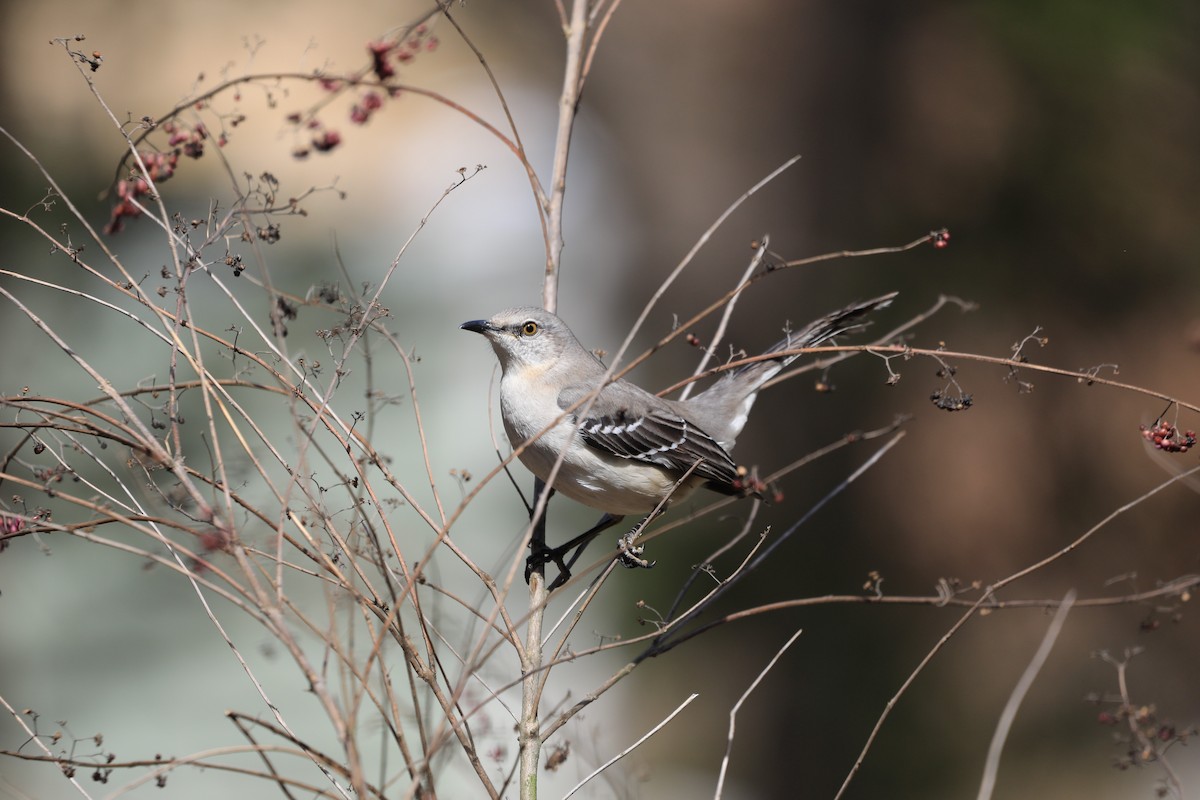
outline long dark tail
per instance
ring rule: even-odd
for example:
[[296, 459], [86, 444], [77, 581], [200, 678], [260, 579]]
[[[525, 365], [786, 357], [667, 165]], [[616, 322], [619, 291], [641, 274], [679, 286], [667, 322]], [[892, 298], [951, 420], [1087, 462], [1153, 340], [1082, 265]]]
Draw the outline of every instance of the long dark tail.
[[759, 388], [801, 355], [791, 351], [818, 346], [837, 336], [859, 330], [867, 324], [865, 319], [869, 314], [890, 304], [898, 293], [894, 292], [868, 301], [856, 303], [826, 315], [791, 333], [763, 353], [786, 353], [776, 358], [753, 362], [727, 372], [710, 388], [685, 402], [705, 410], [705, 419], [726, 422], [726, 429], [707, 431], [727, 449], [731, 449], [746, 420]]
[[[762, 355], [818, 346], [835, 337], [860, 330], [868, 324], [865, 318], [875, 311], [890, 305], [899, 292], [893, 292], [871, 300], [853, 304], [824, 316], [793, 332], [765, 351]], [[800, 354], [792, 353], [773, 360], [755, 362], [730, 371], [725, 379], [744, 379], [745, 374], [756, 370], [771, 373], [761, 378], [760, 383], [767, 380], [797, 358]]]

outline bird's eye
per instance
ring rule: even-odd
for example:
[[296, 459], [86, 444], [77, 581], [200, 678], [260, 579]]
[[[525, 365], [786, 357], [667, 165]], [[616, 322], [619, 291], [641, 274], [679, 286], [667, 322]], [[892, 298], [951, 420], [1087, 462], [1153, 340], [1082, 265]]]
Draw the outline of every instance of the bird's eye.
[[534, 321], [530, 320], [525, 322], [520, 330], [524, 336], [531, 337], [537, 334], [540, 329], [539, 325]]

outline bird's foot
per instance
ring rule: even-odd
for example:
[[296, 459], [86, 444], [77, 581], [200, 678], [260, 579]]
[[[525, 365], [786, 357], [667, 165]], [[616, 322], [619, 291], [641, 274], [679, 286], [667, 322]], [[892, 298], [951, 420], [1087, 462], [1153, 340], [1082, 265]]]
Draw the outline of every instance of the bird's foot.
[[567, 582], [571, 576], [571, 572], [565, 561], [565, 557], [572, 549], [570, 545], [556, 548], [547, 547], [543, 542], [531, 543], [532, 554], [527, 558], [525, 572], [525, 581], [529, 582], [534, 571], [545, 567], [546, 564], [553, 564], [559, 569], [559, 574], [548, 586], [548, 590], [553, 590]]
[[657, 563], [641, 557], [644, 550], [644, 545], [634, 544], [643, 526], [639, 525], [629, 531], [618, 540], [618, 563], [627, 568], [652, 568]]

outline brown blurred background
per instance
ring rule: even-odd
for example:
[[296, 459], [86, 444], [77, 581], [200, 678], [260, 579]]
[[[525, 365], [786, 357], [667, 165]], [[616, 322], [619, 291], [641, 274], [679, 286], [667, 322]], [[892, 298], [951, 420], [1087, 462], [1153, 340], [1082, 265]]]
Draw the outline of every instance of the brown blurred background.
[[[918, 329], [912, 344], [1000, 356], [1041, 325], [1049, 346], [1025, 351], [1032, 360], [1075, 370], [1117, 363], [1120, 380], [1193, 402], [1199, 400], [1200, 7], [1194, 3], [972, 2], [757, 2], [628, 3], [614, 16], [585, 92], [571, 163], [560, 311], [587, 345], [614, 351], [650, 294], [720, 212], [761, 177], [796, 153], [803, 159], [739, 210], [659, 304], [640, 343], [648, 342], [734, 284], [763, 233], [783, 257], [904, 243], [946, 225], [950, 248], [834, 262], [781, 273], [745, 293], [730, 331], [747, 350], [773, 341], [782, 326], [896, 288], [902, 296], [874, 330], [901, 323], [947, 293], [980, 303], [971, 315], [947, 310]], [[882, 364], [862, 357], [834, 369], [835, 393], [816, 394], [805, 376], [761, 397], [737, 456], [768, 471], [844, 434], [913, 414], [905, 440], [727, 599], [728, 609], [793, 597], [859, 592], [871, 569], [882, 573], [884, 593], [930, 595], [941, 577], [990, 583], [1061, 548], [1108, 514], [1196, 460], [1150, 453], [1137, 432], [1167, 405], [1149, 397], [1026, 372], [1035, 390], [1021, 395], [1002, 369], [960, 362], [958, 379], [976, 401], [969, 413], [938, 412], [927, 396], [944, 385], [931, 361], [895, 362], [902, 381], [887, 388]], [[332, 183], [347, 194], [317, 193], [269, 252], [276, 285], [300, 294], [317, 281], [336, 280], [334, 243], [356, 280], [375, 282], [459, 167], [488, 166], [432, 215], [385, 296], [400, 340], [423, 357], [417, 376], [440, 468], [491, 469], [484, 400], [493, 357], [456, 324], [540, 298], [543, 249], [527, 182], [511, 155], [465, 119], [414, 95], [401, 97], [360, 128], [335, 104], [326, 119], [345, 139], [338, 150], [297, 163], [283, 114], [314, 102], [309, 86], [250, 86], [218, 102], [247, 116], [224, 150], [234, 174], [273, 172], [289, 194]], [[960, 613], [952, 609], [834, 606], [777, 613], [723, 628], [647, 665], [572, 729], [576, 779], [658, 721], [693, 690], [702, 701], [618, 767], [612, 784], [593, 793], [684, 799], [711, 794], [724, 745], [727, 710], [792, 630], [805, 630], [739, 717], [728, 798], [832, 797], [889, 697]], [[0, 5], [0, 122], [27, 145], [99, 227], [122, 143], [53, 37], [87, 34], [81, 48], [105, 55], [96, 85], [119, 119], [159, 116], [186, 96], [242, 72], [350, 70], [364, 63], [364, 44], [421, 13], [419, 3], [271, 3], [143, 4], [50, 2]], [[210, 747], [231, 738], [214, 711], [256, 704], [184, 585], [111, 555], [56, 543], [53, 559], [23, 541], [0, 556], [0, 694], [89, 734], [102, 728], [122, 756]], [[1115, 689], [1115, 670], [1088, 656], [1096, 649], [1146, 648], [1129, 669], [1133, 696], [1181, 727], [1200, 721], [1196, 614], [1133, 605], [1076, 611], [1020, 712], [1006, 749], [996, 797], [1151, 798], [1161, 771], [1112, 769], [1122, 753], [1083, 696]], [[847, 797], [957, 798], [974, 795], [995, 721], [1050, 620], [1042, 611], [1010, 611], [974, 620], [933, 662], [895, 708]], [[1198, 570], [1195, 486], [1173, 488], [1115, 521], [1078, 552], [1005, 591], [1004, 598], [1118, 595]], [[537, 168], [548, 176], [563, 47], [552, 3], [456, 5], [456, 14], [495, 69]], [[689, 569], [740, 523], [746, 510], [655, 541], [656, 570], [615, 576], [596, 633], [638, 635], [636, 599], [664, 608]], [[91, 395], [95, 391], [10, 308], [0, 321], [7, 342], [2, 390]], [[438, 24], [439, 49], [417, 58], [402, 80], [444, 93], [500, 126], [504, 118], [477, 63], [448, 25]], [[147, 373], [129, 360], [126, 328], [83, 305], [22, 288], [34, 308], [132, 383]], [[760, 520], [781, 531], [872, 452], [867, 444], [797, 472]], [[228, 181], [216, 157], [185, 163], [166, 189], [185, 216], [203, 216], [213, 196], [229, 206]], [[73, 273], [18, 223], [0, 221], [3, 267], [71, 282]], [[19, 212], [35, 207], [47, 182], [6, 143], [0, 176], [2, 207]], [[67, 796], [60, 777], [6, 761], [0, 769], [0, 797]], [[164, 255], [143, 219], [111, 242], [136, 274], [156, 275]], [[661, 387], [688, 373], [696, 354], [680, 342], [634, 373], [639, 382]], [[486, 565], [512, 543], [468, 518], [455, 536]], [[560, 500], [550, 518], [565, 531], [589, 523], [589, 513]], [[1171, 752], [1186, 787], [1200, 782], [1195, 748]], [[300, 317], [290, 343], [320, 354], [316, 322]], [[215, 783], [181, 777], [171, 796], [207, 796]], [[18, 747], [23, 736], [3, 722], [3, 747]], [[168, 732], [154, 712], [180, 705]], [[519, 528], [520, 505], [506, 495], [503, 506]]]

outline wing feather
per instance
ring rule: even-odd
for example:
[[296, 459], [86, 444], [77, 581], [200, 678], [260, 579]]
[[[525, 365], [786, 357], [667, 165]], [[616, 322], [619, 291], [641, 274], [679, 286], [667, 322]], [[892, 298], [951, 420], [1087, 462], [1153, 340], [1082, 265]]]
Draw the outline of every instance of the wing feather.
[[613, 413], [585, 418], [578, 429], [586, 445], [614, 456], [642, 461], [682, 474], [699, 462], [693, 474], [729, 491], [734, 490], [739, 477], [736, 465], [726, 451], [710, 436], [685, 418], [656, 409], [645, 415], [633, 415], [626, 409], [619, 409]]

